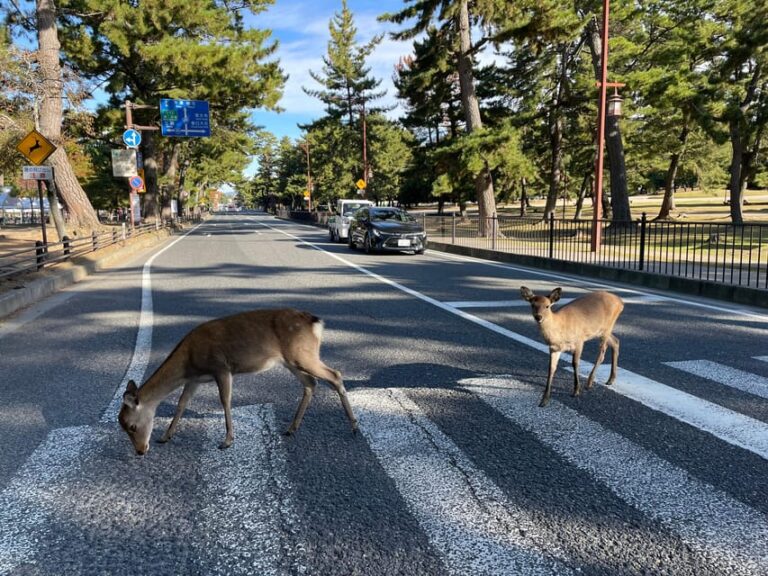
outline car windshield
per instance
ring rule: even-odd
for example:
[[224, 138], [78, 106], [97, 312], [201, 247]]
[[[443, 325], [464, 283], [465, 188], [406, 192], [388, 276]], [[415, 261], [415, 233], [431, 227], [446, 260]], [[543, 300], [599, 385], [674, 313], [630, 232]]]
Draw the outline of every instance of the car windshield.
[[377, 209], [371, 211], [371, 219], [374, 221], [386, 221], [409, 222], [416, 222], [415, 218], [406, 212], [396, 209]]
[[360, 203], [355, 203], [353, 204], [344, 204], [342, 210], [343, 208], [343, 215], [348, 216], [360, 209], [364, 205]]

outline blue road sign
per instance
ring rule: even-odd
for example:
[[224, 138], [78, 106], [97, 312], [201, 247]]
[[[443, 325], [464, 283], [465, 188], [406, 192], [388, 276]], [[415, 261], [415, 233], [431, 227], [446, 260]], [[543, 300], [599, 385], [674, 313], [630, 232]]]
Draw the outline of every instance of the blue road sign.
[[210, 136], [209, 102], [205, 101], [161, 99], [160, 104], [161, 126], [161, 133], [165, 136], [196, 137], [206, 137]]
[[141, 176], [132, 176], [129, 180], [129, 184], [131, 188], [135, 190], [139, 190], [143, 188], [144, 186], [144, 182]]
[[126, 146], [135, 148], [139, 146], [141, 142], [142, 138], [140, 132], [134, 129], [127, 129], [123, 134], [123, 140]]

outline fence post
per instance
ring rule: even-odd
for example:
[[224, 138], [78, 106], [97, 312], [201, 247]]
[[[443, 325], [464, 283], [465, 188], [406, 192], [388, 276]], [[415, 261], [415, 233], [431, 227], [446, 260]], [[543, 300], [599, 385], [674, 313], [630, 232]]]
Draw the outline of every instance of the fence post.
[[492, 236], [491, 247], [492, 251], [496, 251], [497, 227], [497, 216], [495, 212], [491, 218], [491, 230]]
[[549, 216], [549, 249], [548, 247], [549, 258], [552, 259], [554, 258], [554, 223], [555, 219], [553, 211]]
[[123, 221], [122, 226], [122, 240], [125, 241], [126, 239], [126, 225]]
[[42, 241], [38, 240], [34, 242], [36, 247], [35, 249], [36, 255], [37, 269], [39, 270], [43, 268], [45, 257], [45, 245]]
[[454, 244], [456, 243], [456, 214], [454, 211], [452, 214], [452, 239], [451, 243]]
[[112, 233], [112, 244], [116, 244], [118, 239], [118, 237], [117, 230], [113, 228]]
[[641, 216], [640, 237], [639, 267], [640, 272], [644, 270], [645, 250], [646, 227], [647, 223], [647, 216], [644, 211]]
[[62, 239], [63, 247], [63, 252], [64, 256], [68, 257], [70, 253], [70, 239], [69, 237], [65, 235]]
[[92, 246], [94, 252], [98, 249], [98, 237], [95, 231], [93, 231], [92, 234]]

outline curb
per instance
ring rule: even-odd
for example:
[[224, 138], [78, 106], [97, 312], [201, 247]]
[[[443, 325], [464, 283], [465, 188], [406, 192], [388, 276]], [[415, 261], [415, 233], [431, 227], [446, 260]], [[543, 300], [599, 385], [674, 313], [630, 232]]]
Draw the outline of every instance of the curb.
[[118, 261], [137, 253], [141, 250], [159, 243], [173, 235], [173, 231], [169, 229], [162, 229], [158, 231], [147, 233], [126, 242], [124, 246], [107, 254], [92, 253], [78, 257], [72, 260], [70, 266], [65, 269], [51, 269], [45, 273], [44, 277], [25, 282], [21, 288], [12, 290], [0, 295], [0, 319], [7, 317], [19, 310], [82, 280], [92, 274], [108, 267]]

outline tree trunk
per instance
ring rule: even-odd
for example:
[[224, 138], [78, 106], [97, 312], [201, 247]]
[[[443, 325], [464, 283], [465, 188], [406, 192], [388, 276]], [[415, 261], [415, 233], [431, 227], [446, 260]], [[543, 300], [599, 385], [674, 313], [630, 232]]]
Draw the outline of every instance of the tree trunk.
[[684, 125], [680, 134], [679, 139], [681, 144], [680, 149], [672, 153], [670, 157], [670, 162], [665, 180], [665, 191], [662, 203], [657, 219], [669, 219], [671, 211], [675, 208], [674, 196], [676, 177], [679, 167], [681, 157], [684, 152], [690, 130], [688, 125], [689, 115], [684, 116]]
[[[475, 90], [471, 54], [470, 20], [469, 15], [468, 0], [461, 0], [459, 15], [459, 27], [460, 49], [458, 57], [458, 69], [462, 102], [464, 109], [468, 133], [482, 128], [482, 124], [478, 100]], [[478, 204], [480, 220], [480, 236], [487, 236], [486, 225], [488, 220], [496, 215], [496, 209], [493, 182], [487, 163], [485, 163], [483, 169], [475, 177], [474, 183]]]
[[156, 156], [157, 152], [154, 133], [151, 131], [143, 132], [144, 163], [145, 177], [145, 188], [146, 192], [142, 195], [143, 199], [142, 206], [143, 218], [148, 219], [154, 219], [158, 218], [160, 205], [158, 181], [158, 165]]
[[55, 190], [55, 185], [48, 181], [47, 180], [46, 185], [47, 198], [49, 202], [49, 211], [56, 229], [59, 242], [63, 242], [63, 238], [67, 235], [64, 219], [59, 206], [58, 197]]
[[526, 215], [527, 209], [530, 205], [527, 192], [527, 180], [524, 176], [521, 180], [520, 214], [521, 218]]
[[743, 145], [741, 132], [738, 120], [730, 120], [729, 125], [730, 137], [732, 148], [732, 157], [729, 171], [730, 175], [729, 181], [730, 201], [730, 211], [732, 223], [737, 224], [743, 223], [742, 204], [741, 173], [743, 150]]
[[574, 220], [579, 220], [582, 215], [584, 201], [588, 190], [592, 194], [592, 179], [593, 171], [591, 170], [584, 175], [577, 198], [575, 209]]
[[98, 218], [87, 196], [77, 180], [64, 148], [61, 133], [62, 117], [62, 88], [63, 82], [59, 54], [60, 46], [56, 24], [56, 8], [53, 0], [37, 0], [36, 9], [39, 46], [38, 57], [41, 79], [40, 130], [58, 149], [49, 157], [49, 164], [53, 167], [55, 175], [55, 184], [69, 213], [71, 223], [75, 228], [94, 229], [100, 228]]

